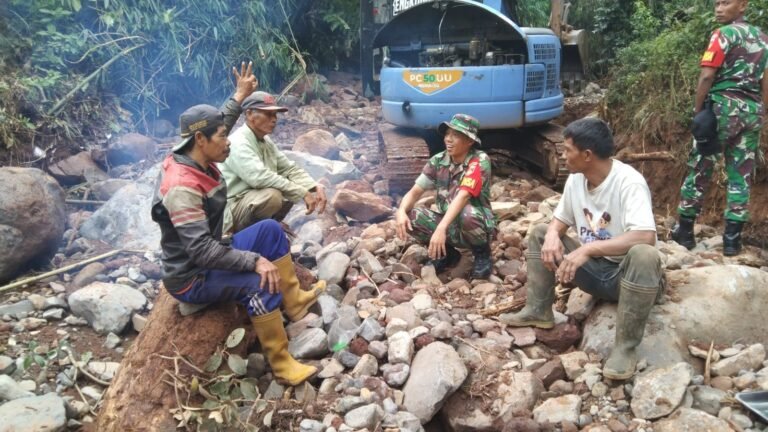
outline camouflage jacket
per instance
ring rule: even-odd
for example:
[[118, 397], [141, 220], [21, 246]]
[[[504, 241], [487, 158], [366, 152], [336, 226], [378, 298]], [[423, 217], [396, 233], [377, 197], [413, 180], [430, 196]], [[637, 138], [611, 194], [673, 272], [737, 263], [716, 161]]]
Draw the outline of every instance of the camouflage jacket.
[[437, 189], [436, 205], [439, 213], [445, 214], [450, 204], [460, 189], [475, 190], [468, 203], [482, 215], [483, 222], [488, 231], [492, 231], [495, 227], [495, 221], [490, 202], [491, 170], [491, 161], [486, 153], [473, 147], [466, 157], [463, 163], [457, 164], [453, 163], [449, 154], [445, 151], [437, 154], [428, 161], [415, 183], [423, 189], [428, 190]]
[[761, 82], [765, 70], [768, 65], [768, 37], [757, 28], [742, 21], [737, 21], [719, 28], [712, 34], [709, 45], [700, 62], [700, 66], [718, 68], [715, 80], [710, 90], [710, 94], [716, 103], [723, 103], [727, 100], [742, 102], [741, 109], [748, 112], [755, 113], [762, 111]]

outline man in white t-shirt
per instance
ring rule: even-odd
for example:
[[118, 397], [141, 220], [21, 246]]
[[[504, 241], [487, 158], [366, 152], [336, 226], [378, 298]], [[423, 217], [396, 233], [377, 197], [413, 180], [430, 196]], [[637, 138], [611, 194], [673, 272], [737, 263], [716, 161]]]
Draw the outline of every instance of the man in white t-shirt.
[[[618, 302], [615, 345], [603, 369], [604, 376], [611, 379], [627, 379], [634, 374], [637, 361], [635, 349], [642, 340], [646, 320], [659, 292], [662, 274], [660, 257], [655, 247], [656, 231], [649, 188], [643, 176], [630, 166], [612, 158], [614, 143], [609, 126], [599, 119], [590, 118], [574, 121], [564, 131], [566, 164], [571, 173], [551, 223], [537, 225], [529, 232], [527, 256], [528, 277], [526, 307], [518, 313], [500, 315], [500, 321], [512, 326], [532, 326], [545, 329], [554, 327], [553, 305], [556, 281], [575, 284], [595, 297]], [[565, 234], [570, 226], [578, 233], [579, 242]]]

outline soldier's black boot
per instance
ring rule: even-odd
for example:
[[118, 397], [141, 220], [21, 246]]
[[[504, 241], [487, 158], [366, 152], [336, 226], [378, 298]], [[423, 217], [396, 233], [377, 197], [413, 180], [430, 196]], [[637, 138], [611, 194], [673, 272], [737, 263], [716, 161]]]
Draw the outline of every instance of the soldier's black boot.
[[455, 249], [452, 245], [446, 243], [446, 255], [439, 259], [433, 259], [427, 263], [433, 265], [437, 274], [441, 273], [447, 269], [455, 266], [460, 261], [461, 255], [459, 251]]
[[726, 220], [725, 230], [723, 236], [723, 255], [728, 256], [734, 256], [739, 254], [742, 248], [741, 243], [741, 231], [744, 223], [740, 221]]
[[472, 279], [486, 279], [491, 276], [492, 265], [490, 245], [481, 246], [473, 248], [474, 262], [472, 276], [471, 274]]
[[692, 218], [684, 216], [680, 216], [679, 220], [672, 232], [671, 236], [674, 241], [690, 250], [694, 248], [696, 245], [694, 234], [694, 228], [695, 218]]

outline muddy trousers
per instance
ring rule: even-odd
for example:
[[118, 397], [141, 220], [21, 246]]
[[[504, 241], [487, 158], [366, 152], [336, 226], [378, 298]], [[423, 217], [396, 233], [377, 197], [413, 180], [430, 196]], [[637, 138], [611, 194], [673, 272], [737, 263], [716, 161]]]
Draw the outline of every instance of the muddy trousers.
[[[594, 258], [589, 260], [576, 271], [574, 282], [579, 288], [597, 298], [618, 302], [621, 284], [634, 287], [659, 287], [662, 279], [661, 261], [658, 252], [655, 247], [648, 245], [635, 245], [628, 252], [624, 259], [619, 263], [602, 258]], [[548, 228], [548, 224], [538, 224], [530, 231], [528, 238], [527, 264], [529, 281], [534, 280], [542, 287], [555, 287], [555, 274], [543, 266], [541, 259], [541, 248]], [[580, 247], [580, 243], [568, 236], [562, 236], [561, 240], [565, 249], [565, 253], [569, 253]]]
[[755, 167], [755, 155], [759, 146], [761, 127], [763, 116], [762, 112], [750, 113], [740, 109], [737, 102], [729, 102], [725, 104], [715, 104], [714, 109], [718, 119], [718, 138], [723, 147], [722, 155], [701, 156], [694, 145], [690, 153], [688, 161], [689, 173], [686, 177], [681, 188], [681, 199], [678, 209], [678, 214], [690, 218], [696, 218], [701, 211], [705, 194], [711, 183], [717, 161], [723, 156], [725, 163], [725, 173], [727, 178], [725, 219], [744, 223], [749, 220], [748, 207], [753, 174]]
[[273, 188], [268, 188], [264, 189], [258, 189], [251, 190], [237, 197], [233, 198], [228, 201], [232, 216], [232, 226], [233, 232], [237, 233], [262, 220], [273, 219], [278, 221], [282, 221], [291, 209], [294, 203], [290, 201], [285, 200], [281, 191]]
[[[466, 205], [464, 209], [449, 226], [447, 232], [447, 243], [455, 247], [469, 249], [473, 249], [481, 246], [490, 245], [493, 233], [488, 231], [481, 212], [470, 205]], [[413, 229], [411, 233], [420, 244], [428, 245], [434, 232], [444, 215], [426, 208], [419, 207], [412, 210], [409, 215]]]
[[[253, 317], [267, 314], [280, 308], [283, 300], [282, 292], [271, 294], [267, 288], [260, 289], [261, 277], [257, 272], [240, 272], [221, 270], [207, 270], [200, 274], [188, 290], [180, 294], [174, 294], [174, 297], [183, 302], [196, 304], [234, 301], [243, 304], [246, 308], [248, 314]], [[235, 234], [232, 239], [232, 248], [257, 252], [270, 261], [274, 261], [288, 254], [290, 248], [286, 236], [279, 223], [273, 220], [267, 220], [257, 223]]]

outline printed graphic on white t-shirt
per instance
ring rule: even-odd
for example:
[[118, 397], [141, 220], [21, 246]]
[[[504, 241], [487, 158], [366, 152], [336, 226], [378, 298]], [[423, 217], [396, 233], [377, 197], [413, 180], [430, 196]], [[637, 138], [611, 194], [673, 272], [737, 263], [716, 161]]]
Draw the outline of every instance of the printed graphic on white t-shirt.
[[[612, 238], [609, 228], [611, 221], [611, 214], [607, 211], [593, 211], [587, 208], [583, 208], [583, 213], [586, 220], [586, 225], [578, 227], [579, 238], [583, 244], [589, 243], [598, 240], [606, 240]], [[594, 215], [599, 215], [599, 217], [595, 217]]]

